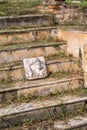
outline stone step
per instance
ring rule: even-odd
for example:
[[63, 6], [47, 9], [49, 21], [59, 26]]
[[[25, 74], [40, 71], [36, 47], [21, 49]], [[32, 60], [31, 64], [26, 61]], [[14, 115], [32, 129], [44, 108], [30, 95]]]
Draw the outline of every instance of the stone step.
[[15, 44], [15, 45], [19, 43], [23, 43], [24, 45], [24, 43], [33, 42], [38, 42], [47, 41], [51, 41], [53, 40], [57, 42], [58, 41], [59, 41], [57, 34], [59, 30], [63, 29], [64, 30], [66, 29], [71, 30], [72, 28], [76, 30], [86, 30], [86, 28], [84, 26], [79, 29], [79, 27], [77, 26], [72, 26], [74, 27], [70, 26], [49, 26], [51, 27], [47, 27], [31, 28], [32, 29], [28, 28], [24, 29], [25, 28], [17, 29], [4, 29], [0, 30], [0, 46], [4, 45]]
[[62, 73], [58, 74], [59, 73], [54, 73], [56, 74], [50, 75], [48, 78], [44, 79], [30, 81], [28, 80], [21, 81], [8, 83], [10, 82], [5, 83], [7, 82], [6, 81], [2, 84], [0, 86], [0, 102], [1, 104], [6, 102], [10, 102], [9, 103], [14, 101], [22, 96], [23, 97], [27, 97], [25, 98], [32, 96], [32, 97], [35, 96], [45, 96], [47, 95], [59, 93], [67, 91], [74, 90], [78, 88], [79, 88], [79, 89], [83, 87], [84, 82], [83, 80], [83, 76], [78, 76], [78, 74], [71, 74], [73, 75], [69, 74], [65, 73], [66, 74]]
[[35, 1], [25, 0], [27, 1], [21, 0], [22, 1], [18, 0], [0, 0], [0, 9], [1, 13], [0, 16], [9, 16], [7, 17], [11, 16], [15, 16], [16, 18], [17, 15], [21, 15], [28, 14], [26, 15], [41, 13], [39, 11], [39, 7], [38, 6], [42, 7], [41, 6], [42, 4], [42, 0], [38, 1], [33, 0]]
[[4, 63], [13, 62], [20, 61], [26, 58], [36, 57], [41, 56], [46, 56], [58, 54], [58, 52], [62, 53], [66, 53], [66, 47], [67, 49], [66, 44], [65, 42], [55, 42], [51, 43], [50, 41], [50, 43], [46, 43], [42, 42], [43, 43], [31, 43], [31, 44], [29, 43], [25, 44], [21, 45], [23, 44], [12, 45], [0, 47], [0, 63]]
[[[87, 118], [87, 114], [79, 114], [79, 116], [76, 116], [74, 119], [74, 117], [70, 119], [71, 122], [72, 120], [74, 124], [74, 120], [76, 125], [77, 124], [78, 126], [79, 123], [78, 122], [82, 123], [80, 124], [82, 125], [79, 125], [78, 129], [75, 125], [72, 125], [76, 127], [74, 127], [71, 129], [62, 129], [58, 128], [60, 129], [54, 128], [54, 120], [48, 120], [42, 121], [39, 123], [40, 122], [35, 122], [30, 124], [28, 121], [28, 123], [24, 123], [24, 124], [12, 127], [12, 130], [16, 130], [14, 129], [19, 130], [26, 130], [24, 129], [29, 130], [39, 130], [37, 129], [42, 130], [87, 130], [87, 122], [86, 124]], [[58, 124], [59, 126], [59, 124], [60, 123], [61, 123], [60, 126], [61, 125], [65, 126], [63, 125], [67, 124], [65, 125], [69, 124], [67, 122], [70, 120], [67, 121], [65, 118], [65, 122], [62, 120], [58, 120], [58, 122], [60, 122], [56, 124]], [[7, 129], [3, 129], [6, 130], [10, 130], [10, 128], [5, 128]], [[62, 124], [62, 123], [65, 123], [65, 124]]]
[[47, 6], [48, 5], [55, 5], [53, 6], [57, 5], [61, 5], [64, 4], [65, 0], [44, 0], [43, 3], [43, 5]]
[[22, 43], [33, 42], [38, 41], [36, 42], [41, 41], [49, 41], [53, 39], [53, 40], [57, 40], [56, 39], [55, 35], [56, 36], [57, 27], [38, 27], [40, 28], [35, 28], [29, 29], [31, 28], [23, 29], [23, 28], [19, 30], [17, 29], [8, 29], [0, 30], [0, 46], [3, 45], [13, 44]]
[[[0, 129], [7, 127], [11, 126], [10, 127], [10, 128], [15, 125], [18, 125], [22, 123], [31, 122], [36, 121], [49, 119], [50, 117], [56, 118], [54, 117], [58, 118], [59, 116], [60, 115], [64, 113], [64, 109], [66, 113], [70, 113], [68, 112], [77, 110], [77, 113], [80, 109], [82, 110], [86, 106], [87, 98], [87, 97], [79, 97], [75, 95], [67, 95], [69, 96], [64, 96], [59, 98], [55, 97], [57, 98], [46, 99], [45, 102], [43, 99], [38, 101], [34, 101], [27, 103], [14, 104], [12, 105], [6, 106], [2, 108], [0, 108]], [[83, 123], [80, 120], [81, 124]], [[74, 126], [76, 124], [75, 122]], [[56, 125], [55, 123], [54, 127]]]
[[44, 14], [30, 14], [32, 15], [28, 15], [14, 16], [10, 16], [0, 17], [0, 28], [6, 28], [10, 27], [11, 28], [15, 28], [16, 26], [16, 28], [20, 26], [23, 27], [24, 26], [25, 27], [29, 26], [27, 27], [43, 26], [51, 25], [55, 24], [53, 22], [53, 16], [52, 15]]
[[87, 115], [83, 116], [77, 116], [73, 118], [65, 120], [66, 121], [59, 121], [59, 120], [54, 122], [54, 126], [55, 130], [87, 130]]
[[[64, 55], [56, 54], [58, 55], [53, 55], [52, 57], [52, 55], [48, 57], [46, 57], [46, 62], [47, 70], [48, 74], [53, 73], [57, 73], [55, 72], [60, 73], [60, 72], [63, 73], [69, 73], [67, 72], [75, 73], [79, 73], [81, 72], [81, 68], [79, 60], [74, 58], [75, 59], [68, 59], [70, 58]], [[1, 64], [0, 67], [0, 80], [2, 83], [5, 82], [9, 82], [21, 80], [26, 80], [25, 71], [24, 66], [22, 61], [20, 62], [16, 62], [5, 64]]]

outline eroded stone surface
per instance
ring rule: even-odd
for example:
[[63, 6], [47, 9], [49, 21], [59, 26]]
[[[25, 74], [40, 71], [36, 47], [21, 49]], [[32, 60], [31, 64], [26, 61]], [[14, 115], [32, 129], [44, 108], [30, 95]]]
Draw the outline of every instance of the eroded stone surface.
[[81, 117], [79, 116], [74, 118], [67, 120], [69, 121], [59, 121], [54, 123], [54, 128], [58, 130], [64, 130], [66, 129], [69, 130], [67, 129], [71, 130], [69, 129], [79, 128], [79, 127], [87, 125], [87, 117]]
[[84, 72], [84, 87], [87, 88], [87, 72]]
[[80, 56], [81, 58], [80, 54], [80, 50], [84, 44], [85, 45], [87, 42], [87, 32], [80, 31], [66, 30], [59, 30], [57, 34], [57, 38], [62, 40], [67, 41], [67, 52], [70, 56], [71, 55], [75, 57], [79, 57]]
[[82, 58], [82, 67], [84, 74], [84, 85], [87, 89], [87, 43], [85, 46], [84, 44], [81, 48]]
[[44, 99], [39, 101], [35, 101], [27, 103], [21, 103], [7, 106], [6, 108], [6, 106], [2, 108], [0, 108], [0, 117], [5, 116], [14, 115], [20, 113], [31, 111], [32, 111], [45, 108], [48, 107], [57, 106], [55, 105], [60, 105], [61, 103], [61, 102], [65, 104], [71, 104], [81, 102], [85, 102], [83, 101], [87, 100], [87, 97], [78, 97], [74, 95], [73, 96], [67, 95], [69, 96], [65, 96], [61, 98], [62, 97], [55, 99], [56, 98], [46, 99], [44, 103]]
[[[84, 101], [87, 100], [87, 97], [81, 98], [74, 95], [72, 96], [67, 96], [47, 99], [44, 102], [44, 99], [38, 101], [34, 101], [27, 103], [20, 103], [12, 105], [2, 107], [1, 109], [0, 107], [0, 129], [5, 128], [3, 127], [8, 127], [8, 123], [9, 121], [11, 125], [12, 123], [12, 126], [23, 123], [25, 123], [25, 121], [34, 121], [38, 119], [38, 120], [41, 119], [43, 120], [45, 117], [45, 119], [49, 119], [49, 114], [50, 112], [52, 117], [53, 116], [54, 118], [54, 114], [56, 116], [62, 113], [63, 112], [61, 108], [60, 110], [61, 103], [64, 103], [66, 107], [67, 111], [69, 111], [73, 109], [78, 110], [79, 108], [78, 106], [84, 107]], [[57, 109], [54, 109], [55, 108]]]
[[25, 71], [26, 78], [31, 80], [34, 79], [43, 78], [47, 76], [47, 73], [45, 61], [44, 57], [36, 57], [38, 58], [33, 58], [25, 59], [23, 60]]

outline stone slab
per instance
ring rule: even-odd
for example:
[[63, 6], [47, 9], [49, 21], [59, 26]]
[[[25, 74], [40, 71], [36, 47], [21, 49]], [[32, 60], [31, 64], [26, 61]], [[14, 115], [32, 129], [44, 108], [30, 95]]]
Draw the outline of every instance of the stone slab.
[[57, 123], [57, 120], [54, 124], [54, 128], [57, 130], [70, 130], [75, 128], [79, 128], [83, 126], [87, 126], [87, 117], [83, 117], [80, 116], [73, 118], [66, 121], [58, 121]]
[[84, 87], [87, 88], [87, 72], [85, 72], [84, 75]]
[[82, 66], [84, 74], [84, 87], [86, 87], [87, 89], [87, 44], [83, 45], [81, 49], [82, 57]]
[[0, 109], [0, 130], [3, 128], [9, 127], [8, 122], [10, 125], [11, 126], [16, 126], [14, 125], [25, 123], [25, 121], [37, 121], [37, 119], [40, 120], [49, 119], [49, 113], [51, 113], [51, 116], [54, 117], [54, 114], [56, 116], [62, 113], [63, 112], [60, 105], [63, 102], [66, 107], [67, 111], [69, 111], [73, 109], [77, 110], [75, 109], [77, 108], [78, 110], [78, 105], [82, 107], [83, 109], [85, 100], [87, 100], [87, 97], [81, 98], [74, 95], [72, 96], [67, 95], [69, 96], [66, 96], [58, 98], [54, 98], [46, 99], [44, 102], [44, 99], [38, 101], [34, 101], [27, 103], [17, 103], [13, 105], [5, 106], [1, 108]]
[[25, 71], [26, 78], [30, 80], [36, 79], [43, 78], [47, 77], [48, 73], [47, 75], [47, 71], [44, 57], [35, 57], [37, 58], [33, 58], [25, 59], [23, 60]]
[[26, 26], [30, 26], [35, 27], [33, 26], [47, 25], [51, 25], [53, 23], [52, 16], [51, 15], [43, 14], [36, 14], [34, 15], [33, 13], [32, 15], [28, 15], [14, 16], [16, 17], [11, 16], [7, 17], [6, 15], [6, 17], [2, 17], [2, 19], [0, 16], [0, 28], [13, 27], [13, 26], [15, 27], [19, 26], [17, 27], [22, 26], [20, 27]]
[[4, 117], [11, 115], [13, 115], [21, 113], [28, 111], [32, 111], [42, 109], [48, 107], [58, 106], [62, 103], [66, 104], [64, 105], [77, 103], [81, 102], [83, 102], [87, 101], [87, 97], [79, 97], [75, 95], [67, 95], [69, 96], [65, 96], [55, 99], [57, 98], [46, 99], [45, 102], [43, 98], [43, 100], [28, 102], [30, 103], [21, 103], [12, 105], [6, 106], [2, 108], [0, 108], [0, 117], [6, 116]]

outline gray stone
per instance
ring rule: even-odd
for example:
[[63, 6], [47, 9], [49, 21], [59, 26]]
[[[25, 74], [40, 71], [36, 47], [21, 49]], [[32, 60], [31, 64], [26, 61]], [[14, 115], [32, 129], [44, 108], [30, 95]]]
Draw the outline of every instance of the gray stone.
[[78, 117], [73, 118], [66, 121], [59, 121], [54, 123], [54, 128], [58, 130], [63, 130], [67, 129], [68, 130], [76, 128], [79, 128], [83, 126], [87, 126], [87, 117], [82, 117], [78, 116]]
[[35, 57], [37, 58], [33, 58], [25, 59], [23, 60], [25, 71], [26, 78], [30, 80], [36, 79], [43, 78], [47, 77], [47, 73], [45, 61], [44, 57]]
[[[59, 97], [55, 98], [55, 97], [50, 99], [46, 99], [44, 102], [44, 99], [36, 101], [34, 101], [27, 103], [16, 103], [12, 105], [4, 106], [0, 108], [0, 130], [2, 130], [2, 128], [7, 127], [9, 122], [10, 126], [14, 126], [18, 124], [25, 123], [25, 121], [37, 121], [37, 119], [40, 120], [49, 119], [49, 114], [50, 112], [52, 117], [58, 117], [56, 116], [60, 114], [64, 111], [60, 111], [62, 110], [60, 106], [62, 102], [67, 109], [67, 104], [68, 106], [68, 107], [72, 105], [74, 109], [73, 110], [78, 110], [76, 104], [79, 103], [80, 103], [79, 109], [80, 107], [80, 105], [82, 109], [84, 106], [84, 104], [81, 106], [81, 102], [82, 104], [86, 99], [87, 101], [87, 97], [81, 97], [81, 98], [74, 95], [72, 96], [67, 95], [69, 96], [65, 96], [58, 98]], [[72, 108], [71, 106], [70, 110], [72, 110]]]
[[87, 88], [87, 44], [86, 44], [82, 46], [81, 47], [82, 60], [82, 67], [84, 74], [84, 87]]

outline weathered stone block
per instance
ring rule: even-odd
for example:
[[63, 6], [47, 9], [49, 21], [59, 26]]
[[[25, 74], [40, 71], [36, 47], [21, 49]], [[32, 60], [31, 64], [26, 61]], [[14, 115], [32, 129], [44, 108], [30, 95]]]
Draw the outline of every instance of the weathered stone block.
[[72, 129], [81, 130], [86, 130], [87, 126], [87, 118], [85, 117], [78, 116], [73, 118], [72, 118], [67, 121], [68, 122], [64, 121], [58, 121], [54, 123], [54, 128], [57, 130], [63, 130], [67, 129], [68, 130]]
[[57, 83], [52, 83], [52, 85], [49, 81], [49, 84], [47, 84], [37, 87], [32, 88], [22, 89], [18, 90], [18, 96], [21, 96], [22, 95], [26, 97], [29, 95], [36, 96], [34, 95], [39, 96], [45, 96], [50, 94], [54, 94], [66, 91], [73, 90], [79, 88], [81, 88], [83, 84], [83, 82], [81, 82], [77, 79], [78, 80], [74, 80], [72, 79], [71, 81], [67, 81], [67, 78], [66, 81], [61, 82], [63, 81], [61, 81]]
[[58, 65], [56, 64], [50, 64], [48, 67], [48, 71], [52, 73], [53, 72], [58, 72]]
[[87, 44], [84, 49], [84, 53], [87, 54]]
[[71, 55], [75, 57], [79, 57], [81, 55], [79, 55], [81, 47], [87, 43], [87, 33], [82, 31], [78, 31], [68, 30], [59, 30], [58, 29], [57, 38], [61, 40], [67, 41], [67, 52], [70, 56]]
[[46, 68], [45, 61], [44, 57], [38, 57], [36, 58], [24, 59], [23, 61], [24, 65], [26, 78], [31, 80], [34, 79], [43, 78], [47, 77], [47, 72]]
[[[5, 45], [12, 44], [17, 43], [15, 44], [20, 43], [24, 43], [28, 42], [37, 41], [49, 40], [51, 37], [53, 37], [53, 34], [52, 36], [51, 32], [54, 28], [43, 28], [39, 29], [32, 29], [26, 30], [26, 29], [22, 31], [21, 30], [17, 31], [14, 30], [13, 32], [5, 32], [5, 35], [4, 32], [1, 36], [0, 34], [0, 45]], [[51, 35], [51, 36], [50, 38], [50, 33]]]
[[57, 49], [53, 47], [49, 47], [51, 46], [45, 48], [46, 54], [47, 55], [51, 55], [53, 51], [55, 54], [58, 54], [58, 49]]
[[84, 87], [87, 88], [87, 73], [84, 73]]
[[[30, 49], [29, 55], [30, 55], [30, 57], [39, 57], [39, 56], [45, 56], [45, 51], [43, 47], [33, 48], [33, 49]], [[29, 57], [29, 56], [28, 57]]]

